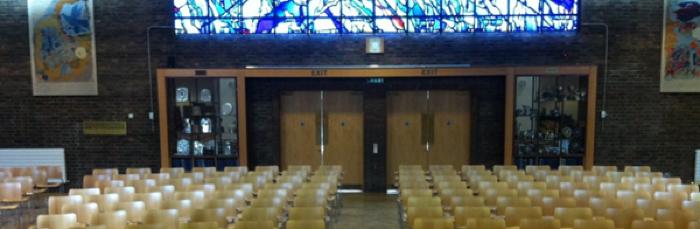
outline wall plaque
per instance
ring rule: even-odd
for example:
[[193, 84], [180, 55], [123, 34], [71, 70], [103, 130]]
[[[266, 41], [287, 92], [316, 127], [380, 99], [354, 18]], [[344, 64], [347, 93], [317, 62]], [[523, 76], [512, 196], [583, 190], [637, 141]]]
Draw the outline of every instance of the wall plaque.
[[127, 126], [126, 122], [120, 121], [83, 121], [83, 131], [84, 135], [99, 135], [122, 136], [127, 136]]

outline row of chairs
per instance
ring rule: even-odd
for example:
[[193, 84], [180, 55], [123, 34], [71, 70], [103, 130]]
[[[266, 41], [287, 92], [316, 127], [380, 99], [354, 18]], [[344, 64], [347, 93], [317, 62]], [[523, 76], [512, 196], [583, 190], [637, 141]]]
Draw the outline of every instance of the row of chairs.
[[0, 168], [0, 213], [15, 211], [19, 211], [15, 214], [17, 217], [15, 223], [21, 227], [23, 226], [22, 219], [24, 214], [24, 210], [28, 208], [33, 208], [32, 203], [38, 195], [42, 201], [45, 196], [37, 194], [45, 193], [49, 189], [63, 187], [64, 183], [62, 169], [60, 166], [32, 166], [28, 167], [6, 167]]
[[152, 173], [146, 169], [127, 169], [127, 174], [118, 174], [115, 169], [99, 169], [84, 178], [84, 189], [70, 189], [68, 196], [53, 196], [48, 199], [49, 214], [37, 216], [37, 228], [68, 228], [72, 227], [120, 229], [125, 228], [238, 228], [327, 228], [338, 206], [337, 187], [342, 181], [342, 168], [338, 166], [321, 166], [313, 173], [310, 166], [289, 166], [287, 170], [280, 173], [277, 166], [260, 166], [250, 172], [241, 168], [228, 168], [223, 171], [218, 171], [207, 168], [196, 169], [191, 172], [185, 172], [179, 168], [163, 168], [159, 174]]
[[634, 166], [625, 167], [624, 171], [617, 171], [617, 167], [597, 166], [588, 172], [579, 166], [562, 166], [557, 170], [552, 170], [547, 166], [529, 166], [520, 171], [514, 166], [495, 166], [491, 171], [482, 166], [463, 166], [461, 171], [456, 171], [450, 166], [442, 166], [432, 165], [425, 172], [421, 166], [400, 166], [395, 184], [399, 190], [399, 203], [403, 223], [412, 228], [501, 228], [510, 227], [533, 228], [592, 228], [598, 225], [603, 228], [662, 228], [665, 224], [678, 229], [697, 228], [700, 217], [700, 193], [696, 185], [681, 184], [680, 178], [667, 178], [645, 166]]

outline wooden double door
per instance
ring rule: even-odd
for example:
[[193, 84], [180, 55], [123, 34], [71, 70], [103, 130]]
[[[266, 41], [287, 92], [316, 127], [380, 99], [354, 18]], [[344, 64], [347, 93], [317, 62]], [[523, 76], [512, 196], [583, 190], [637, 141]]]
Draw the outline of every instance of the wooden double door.
[[363, 97], [361, 92], [349, 91], [290, 91], [281, 93], [281, 148], [282, 168], [286, 169], [288, 165], [311, 165], [315, 170], [320, 165], [342, 165], [345, 174], [344, 179], [344, 185], [363, 185], [363, 144], [364, 140], [363, 125]]
[[399, 165], [422, 165], [425, 169], [429, 165], [453, 165], [457, 169], [469, 162], [470, 147], [471, 113], [470, 115], [471, 100], [469, 92], [463, 91], [393, 91], [387, 93], [387, 179], [388, 184], [393, 183], [395, 170], [396, 172]]

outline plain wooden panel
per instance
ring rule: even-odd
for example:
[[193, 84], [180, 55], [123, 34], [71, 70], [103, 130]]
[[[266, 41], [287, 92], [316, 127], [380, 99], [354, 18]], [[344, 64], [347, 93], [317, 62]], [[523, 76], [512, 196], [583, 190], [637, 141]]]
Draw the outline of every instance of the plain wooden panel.
[[388, 92], [387, 97], [387, 167], [388, 185], [394, 182], [394, 172], [398, 170], [398, 165], [423, 165], [425, 168], [427, 159], [425, 143], [421, 141], [421, 122], [422, 114], [427, 113], [427, 96], [426, 91], [397, 91], [393, 92]]
[[317, 115], [321, 110], [321, 102], [320, 91], [296, 91], [292, 92], [283, 92], [281, 96], [280, 122], [281, 136], [281, 148], [282, 168], [286, 169], [288, 165], [311, 165], [315, 170], [320, 164], [320, 145], [316, 138], [319, 127], [317, 121]]
[[344, 173], [344, 185], [363, 185], [363, 153], [364, 149], [363, 114], [363, 97], [361, 92], [343, 91], [324, 91], [324, 111], [327, 122], [326, 140], [327, 144], [324, 151], [324, 164], [331, 165], [342, 165]]
[[433, 113], [434, 119], [434, 135], [428, 155], [428, 163], [432, 165], [452, 165], [457, 169], [469, 162], [471, 132], [471, 118], [470, 114], [471, 100], [469, 92], [463, 91], [431, 91], [428, 102], [429, 112]]

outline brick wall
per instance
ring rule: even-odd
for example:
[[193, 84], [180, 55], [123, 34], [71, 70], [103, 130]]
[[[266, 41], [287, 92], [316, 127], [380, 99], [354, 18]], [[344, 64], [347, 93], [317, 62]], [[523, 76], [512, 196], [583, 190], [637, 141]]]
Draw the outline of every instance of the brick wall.
[[[149, 85], [146, 66], [146, 28], [151, 25], [171, 25], [171, 1], [95, 0], [97, 53], [100, 95], [96, 97], [31, 97], [26, 1], [0, 0], [0, 84], [0, 147], [66, 147], [70, 179], [76, 181], [93, 166], [158, 166], [158, 136], [145, 116], [149, 110]], [[601, 29], [585, 27], [579, 33], [529, 34], [442, 34], [381, 35], [386, 38], [386, 54], [379, 56], [364, 55], [364, 35], [327, 35], [197, 36], [179, 39], [167, 31], [154, 32], [154, 64], [162, 68], [169, 64], [184, 68], [226, 68], [250, 65], [355, 64], [442, 64], [513, 65], [603, 64], [603, 37]], [[662, 94], [658, 92], [662, 10], [662, 0], [583, 0], [582, 22], [607, 22], [610, 26], [610, 67], [607, 90], [607, 109], [611, 116], [598, 124], [596, 164], [650, 164], [658, 169], [688, 178], [692, 176], [692, 153], [700, 139], [696, 123], [700, 116], [700, 94]], [[130, 134], [126, 137], [85, 137], [80, 133], [81, 120], [125, 120], [128, 112], [135, 112], [136, 118], [128, 121]], [[252, 138], [275, 135], [263, 126], [255, 127], [269, 117], [261, 117], [250, 122]], [[253, 152], [252, 158], [272, 160], [268, 153], [274, 150]], [[603, 102], [601, 84], [598, 105]]]

